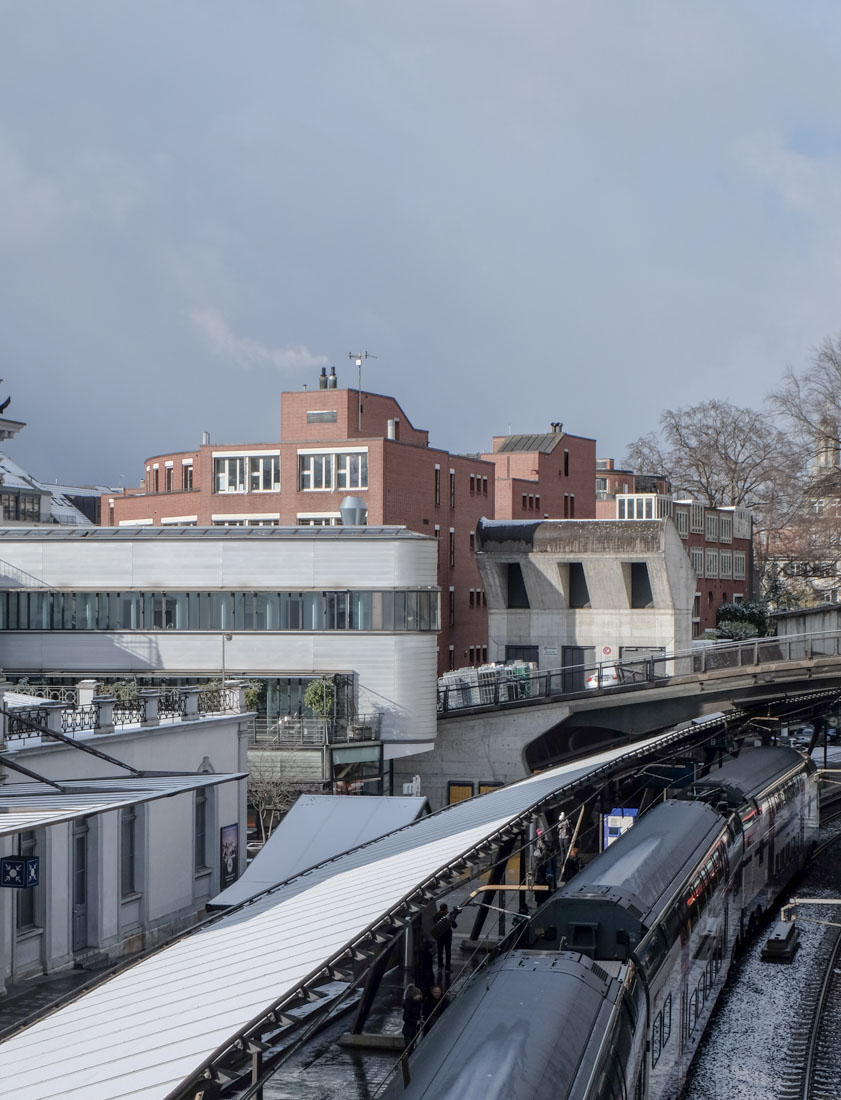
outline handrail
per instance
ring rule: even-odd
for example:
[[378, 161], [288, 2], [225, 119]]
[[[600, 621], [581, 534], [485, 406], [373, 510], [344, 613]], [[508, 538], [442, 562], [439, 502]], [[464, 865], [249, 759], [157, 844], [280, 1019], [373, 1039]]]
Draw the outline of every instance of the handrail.
[[607, 660], [594, 665], [569, 665], [555, 669], [527, 672], [523, 667], [497, 666], [485, 670], [467, 669], [461, 682], [438, 685], [437, 708], [439, 714], [548, 698], [555, 698], [580, 694], [586, 690], [586, 680], [596, 678], [595, 690], [620, 690], [636, 684], [658, 685], [675, 676], [704, 674], [713, 671], [808, 660], [818, 657], [841, 657], [841, 629], [791, 635], [777, 635], [716, 644], [629, 660]]

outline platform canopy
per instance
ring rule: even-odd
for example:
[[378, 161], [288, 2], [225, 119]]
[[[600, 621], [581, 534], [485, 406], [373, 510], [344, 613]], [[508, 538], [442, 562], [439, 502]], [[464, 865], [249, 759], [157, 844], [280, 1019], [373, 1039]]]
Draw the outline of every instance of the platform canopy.
[[33, 782], [0, 785], [0, 837], [83, 818], [107, 811], [148, 802], [224, 783], [247, 778], [247, 773], [210, 773], [136, 777], [102, 778], [60, 781], [61, 791], [47, 783]]
[[242, 903], [309, 868], [344, 853], [350, 848], [364, 844], [415, 821], [429, 807], [425, 797], [403, 797], [316, 795], [301, 795], [240, 878], [211, 901], [208, 908], [225, 908]]
[[638, 767], [655, 752], [683, 741], [667, 734], [559, 767], [434, 813], [313, 869], [229, 912], [126, 970], [0, 1045], [0, 1075], [4, 1094], [23, 1100], [110, 1100], [114, 1097], [156, 1100], [179, 1095], [182, 1088], [245, 1030], [255, 1026], [280, 1004], [323, 976], [325, 965], [385, 922], [406, 920], [423, 884], [453, 865], [487, 856], [512, 827], [520, 831], [531, 816], [568, 789], [571, 797], [584, 783], [599, 783], [620, 771]]

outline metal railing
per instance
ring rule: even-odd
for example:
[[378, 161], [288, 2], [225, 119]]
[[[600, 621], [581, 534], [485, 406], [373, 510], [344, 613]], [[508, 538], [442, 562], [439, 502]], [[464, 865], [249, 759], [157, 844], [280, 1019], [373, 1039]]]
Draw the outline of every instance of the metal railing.
[[238, 708], [239, 696], [239, 690], [218, 686], [200, 691], [197, 702], [199, 714], [203, 716], [212, 713], [219, 713]]
[[7, 736], [8, 740], [37, 737], [37, 733], [27, 726], [23, 720], [33, 723], [46, 729], [48, 712], [47, 708], [34, 707], [26, 709], [18, 709], [9, 715]]
[[249, 735], [249, 744], [253, 747], [273, 748], [322, 747], [326, 745], [379, 740], [382, 715], [372, 714], [337, 720], [286, 716], [268, 724], [265, 719], [258, 719]]
[[841, 630], [797, 635], [756, 638], [741, 642], [718, 643], [670, 654], [655, 654], [629, 661], [607, 661], [591, 666], [576, 665], [530, 673], [512, 667], [510, 676], [504, 676], [504, 668], [496, 668], [494, 676], [465, 678], [461, 683], [450, 683], [437, 689], [438, 714], [490, 706], [518, 705], [527, 701], [576, 695], [595, 690], [622, 690], [634, 685], [656, 686], [676, 676], [693, 676], [710, 672], [808, 660], [823, 657], [841, 657]]
[[61, 731], [66, 734], [89, 730], [100, 729], [100, 708], [95, 702], [87, 705], [63, 709], [62, 714]]
[[133, 701], [123, 702], [115, 704], [113, 708], [113, 723], [115, 727], [123, 727], [128, 725], [143, 724], [146, 720], [146, 701], [139, 698]]
[[159, 697], [158, 708], [158, 714], [161, 719], [168, 718], [181, 718], [185, 712], [185, 705], [182, 694], [178, 688], [168, 688], [162, 690]]

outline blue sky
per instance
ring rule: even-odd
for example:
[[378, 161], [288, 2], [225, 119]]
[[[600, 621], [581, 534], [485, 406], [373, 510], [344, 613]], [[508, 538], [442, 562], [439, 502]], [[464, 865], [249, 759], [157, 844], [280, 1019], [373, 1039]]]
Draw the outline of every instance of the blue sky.
[[366, 347], [379, 357], [366, 366], [365, 385], [397, 396], [414, 425], [430, 429], [433, 443], [463, 452], [486, 449], [494, 433], [543, 430], [552, 420], [599, 440], [599, 455], [621, 457], [627, 442], [655, 427], [661, 409], [715, 397], [756, 405], [789, 364], [800, 367], [823, 336], [841, 330], [841, 8], [819, 3], [689, 2], [438, 0], [412, 6], [388, 0], [327, 0], [6, 2], [0, 1], [0, 311], [3, 393], [13, 394], [9, 412], [30, 425], [8, 448], [16, 460], [43, 478], [134, 484], [147, 454], [197, 445], [204, 429], [220, 443], [278, 438], [280, 391], [314, 383], [321, 364], [336, 364], [342, 385], [356, 381], [346, 353]]

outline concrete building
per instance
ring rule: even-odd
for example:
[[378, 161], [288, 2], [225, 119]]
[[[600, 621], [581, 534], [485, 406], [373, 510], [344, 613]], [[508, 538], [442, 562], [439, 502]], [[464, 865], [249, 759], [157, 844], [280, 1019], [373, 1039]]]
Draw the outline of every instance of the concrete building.
[[[249, 716], [244, 713], [241, 691], [230, 693], [230, 703], [216, 703], [217, 714], [200, 716], [198, 691], [185, 691], [181, 705], [160, 717], [158, 693], [148, 691], [137, 708], [119, 707], [113, 698], [93, 698], [93, 685], [82, 685], [78, 705], [12, 695], [0, 684], [0, 881], [0, 957], [0, 993], [8, 982], [75, 966], [87, 967], [153, 946], [195, 922], [211, 898], [245, 868], [245, 773]], [[38, 885], [18, 887], [20, 860], [25, 881]]]
[[475, 530], [481, 517], [528, 517], [545, 514], [594, 516], [592, 477], [595, 442], [563, 433], [559, 424], [549, 435], [496, 437], [492, 454], [461, 455], [430, 446], [428, 431], [415, 428], [395, 398], [338, 386], [336, 375], [322, 372], [319, 389], [282, 393], [280, 440], [272, 443], [226, 445], [206, 441], [194, 451], [165, 454], [147, 458], [141, 488], [103, 497], [102, 523], [114, 526], [200, 525], [233, 526], [339, 526], [341, 500], [350, 494], [365, 502], [368, 525], [400, 525], [438, 539], [438, 582], [443, 596], [438, 658], [438, 672], [467, 664], [480, 664], [487, 659], [487, 606], [475, 560]]
[[[389, 760], [419, 751], [435, 740], [436, 646], [439, 617], [436, 540], [396, 527], [162, 527], [85, 528], [0, 528], [0, 665], [10, 678], [58, 684], [84, 676], [109, 681], [129, 679], [148, 685], [245, 676], [259, 685], [258, 713], [264, 744], [305, 745], [330, 776], [347, 783], [365, 783], [365, 794], [386, 791]], [[313, 711], [307, 689], [315, 681], [323, 681], [326, 704]]]
[[665, 517], [632, 524], [615, 521], [482, 522], [478, 531], [479, 549], [477, 556], [489, 602], [489, 652], [492, 660], [522, 659], [535, 662], [540, 668], [570, 668], [568, 690], [583, 689], [583, 668], [662, 653], [689, 649], [696, 580], [675, 525]]

